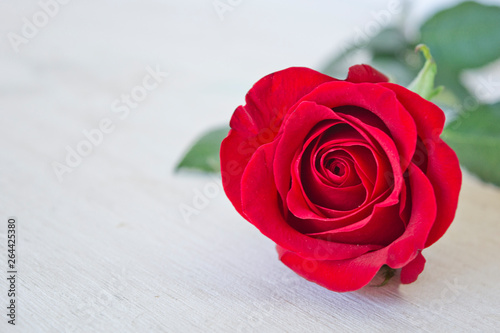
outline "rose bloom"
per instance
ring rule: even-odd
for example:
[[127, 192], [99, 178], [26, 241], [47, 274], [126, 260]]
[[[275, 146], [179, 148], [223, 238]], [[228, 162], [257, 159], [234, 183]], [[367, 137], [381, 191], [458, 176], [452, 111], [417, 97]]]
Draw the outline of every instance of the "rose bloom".
[[231, 130], [222, 143], [220, 156], [223, 184], [226, 194], [238, 212], [265, 235], [276, 243], [280, 260], [298, 274], [331, 290], [342, 292], [356, 290], [368, 284], [384, 264], [395, 269], [401, 268], [400, 279], [403, 284], [415, 281], [424, 268], [425, 260], [421, 251], [436, 242], [446, 231], [454, 218], [461, 184], [461, 173], [456, 155], [440, 138], [445, 118], [440, 108], [405, 88], [388, 82], [388, 78], [368, 65], [357, 65], [350, 68], [346, 80], [338, 80], [307, 68], [290, 68], [268, 75], [257, 82], [246, 95], [246, 105], [237, 107], [230, 121]]

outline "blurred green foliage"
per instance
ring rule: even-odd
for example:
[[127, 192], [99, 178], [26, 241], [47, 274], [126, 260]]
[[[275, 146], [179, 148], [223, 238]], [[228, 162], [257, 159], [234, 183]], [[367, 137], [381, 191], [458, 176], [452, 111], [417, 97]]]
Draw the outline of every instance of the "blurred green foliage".
[[463, 115], [452, 122], [445, 128], [442, 137], [456, 152], [460, 161], [467, 169], [486, 181], [499, 185], [500, 183], [500, 103], [490, 105], [482, 105], [476, 110]]
[[[389, 75], [391, 81], [406, 86], [415, 78], [424, 64], [425, 58], [414, 51], [417, 44], [426, 44], [430, 49], [437, 66], [436, 85], [442, 85], [446, 89], [432, 100], [445, 110], [449, 120], [442, 137], [456, 152], [462, 165], [485, 181], [500, 185], [500, 104], [488, 105], [481, 105], [461, 81], [461, 75], [464, 70], [481, 67], [500, 58], [500, 7], [481, 4], [471, 1], [467, 1], [437, 13], [421, 25], [419, 39], [409, 40], [404, 34], [404, 26], [383, 28], [372, 38], [358, 35], [351, 44], [346, 44], [343, 50], [324, 67], [322, 72], [335, 77], [344, 77], [348, 67], [353, 65], [357, 55], [361, 53], [370, 57], [370, 65]], [[219, 148], [221, 142], [228, 132], [229, 128], [221, 128], [207, 132], [194, 144], [178, 165], [177, 169], [191, 169], [206, 172], [219, 172]], [[495, 87], [482, 87], [489, 91]], [[402, 23], [406, 21], [403, 16]]]

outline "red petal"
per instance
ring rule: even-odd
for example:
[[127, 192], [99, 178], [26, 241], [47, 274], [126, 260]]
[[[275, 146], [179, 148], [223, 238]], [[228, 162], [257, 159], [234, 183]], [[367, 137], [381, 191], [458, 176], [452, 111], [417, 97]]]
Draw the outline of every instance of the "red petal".
[[412, 203], [411, 216], [404, 234], [389, 246], [389, 254], [387, 264], [393, 268], [399, 268], [404, 266], [417, 255], [417, 251], [424, 249], [426, 240], [435, 220], [437, 209], [433, 187], [426, 175], [418, 167], [411, 163], [408, 169], [408, 173]]
[[308, 235], [313, 236], [317, 238], [351, 244], [374, 244], [386, 246], [390, 244], [404, 233], [405, 229], [405, 224], [400, 218], [399, 213], [399, 209], [398, 205], [386, 207], [379, 207], [375, 205], [372, 215], [362, 221], [343, 227], [336, 229], [318, 233], [309, 233]]
[[342, 117], [355, 128], [357, 128], [372, 145], [374, 147], [373, 152], [374, 157], [378, 157], [376, 160], [378, 168], [376, 178], [370, 178], [377, 180], [373, 185], [372, 197], [375, 197], [386, 191], [388, 183], [393, 182], [394, 187], [391, 195], [393, 199], [398, 196], [402, 185], [402, 178], [403, 174], [402, 170], [408, 166], [409, 160], [402, 164], [398, 151], [392, 138], [379, 128], [363, 122], [363, 118], [359, 119], [345, 113]]
[[349, 68], [348, 75], [346, 81], [357, 83], [367, 82], [372, 83], [384, 82], [388, 82], [389, 80], [385, 75], [370, 66], [365, 64], [356, 65]]
[[246, 139], [238, 132], [234, 130], [230, 130], [228, 136], [222, 141], [220, 152], [221, 175], [222, 177], [223, 187], [227, 196], [239, 213], [244, 216], [241, 206], [241, 179], [243, 172], [255, 149], [252, 147], [246, 144]]
[[401, 283], [405, 284], [409, 284], [417, 280], [419, 274], [423, 271], [426, 261], [421, 252], [419, 252], [415, 259], [412, 260], [412, 261], [402, 268], [400, 276]]
[[[366, 200], [367, 193], [365, 188], [357, 176], [354, 178], [358, 180], [353, 185], [346, 185], [339, 187], [331, 186], [331, 184], [325, 184], [318, 176], [314, 165], [316, 157], [311, 156], [312, 146], [294, 162], [292, 177], [292, 182], [298, 182], [301, 186], [301, 194], [310, 199], [312, 203], [326, 208], [344, 211], [348, 211], [358, 207]], [[352, 158], [347, 151], [335, 151], [332, 155], [349, 160], [352, 165]], [[352, 167], [352, 174], [356, 173], [354, 165]], [[351, 148], [348, 146], [345, 148]]]
[[436, 220], [427, 240], [426, 247], [431, 245], [442, 237], [454, 219], [458, 203], [458, 199], [462, 180], [462, 176], [458, 159], [454, 151], [445, 143], [440, 139], [436, 139], [433, 150], [429, 155], [427, 172], [427, 176], [433, 185], [438, 209]]
[[305, 259], [292, 252], [286, 250], [279, 246], [277, 246], [279, 258], [283, 263], [299, 275], [328, 289], [338, 292], [345, 292], [357, 290], [366, 285], [371, 281], [381, 267], [378, 262], [371, 260], [370, 256], [362, 256], [352, 260], [342, 260], [336, 261], [330, 260], [318, 261]]
[[459, 191], [461, 187], [462, 177], [458, 159], [454, 151], [445, 143], [439, 137], [443, 128], [445, 119], [443, 111], [434, 104], [422, 98], [418, 95], [400, 86], [388, 83], [383, 85], [391, 89], [396, 93], [399, 100], [413, 117], [417, 127], [418, 134], [421, 138], [428, 152], [427, 170], [426, 174], [432, 184], [435, 193], [438, 210], [436, 220], [429, 235], [426, 245], [428, 247], [438, 240], [447, 230], [454, 218], [458, 202]]

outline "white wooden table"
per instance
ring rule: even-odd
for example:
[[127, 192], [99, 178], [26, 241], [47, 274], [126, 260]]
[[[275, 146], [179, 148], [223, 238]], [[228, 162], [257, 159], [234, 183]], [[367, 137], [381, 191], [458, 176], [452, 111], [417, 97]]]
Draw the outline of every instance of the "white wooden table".
[[[225, 124], [252, 84], [265, 74], [294, 65], [319, 68], [355, 30], [373, 19], [370, 12], [384, 10], [388, 1], [333, 2], [329, 1], [229, 1], [234, 5], [220, 17], [210, 1], [113, 1], [85, 2], [76, 0], [57, 7], [45, 23], [38, 1], [0, 2], [0, 18], [0, 269], [4, 277], [0, 286], [0, 332], [244, 332], [367, 331], [492, 332], [499, 329], [500, 319], [500, 190], [465, 175], [457, 218], [443, 239], [424, 252], [428, 265], [415, 284], [399, 285], [396, 278], [383, 288], [366, 287], [357, 292], [342, 294], [331, 292], [299, 277], [278, 261], [273, 243], [242, 219], [229, 204], [216, 178], [173, 173], [174, 166], [190, 143], [206, 128]], [[16, 327], [7, 324], [7, 217], [17, 217]], [[191, 205], [198, 192], [209, 191], [210, 197], [197, 214], [185, 219], [178, 210], [182, 204]], [[39, 27], [15, 49], [7, 36], [11, 32], [21, 36], [25, 18], [32, 21], [35, 15]], [[429, 10], [427, 0], [416, 11], [415, 18]], [[67, 158], [71, 150], [82, 152], [84, 156]]]

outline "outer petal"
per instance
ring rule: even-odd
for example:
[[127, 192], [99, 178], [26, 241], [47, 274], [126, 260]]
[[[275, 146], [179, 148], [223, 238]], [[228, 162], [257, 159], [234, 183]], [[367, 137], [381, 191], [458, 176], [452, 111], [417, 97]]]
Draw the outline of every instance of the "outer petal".
[[428, 152], [428, 162], [426, 174], [434, 188], [438, 210], [436, 220], [427, 240], [426, 247], [430, 246], [440, 238], [449, 227], [455, 216], [462, 179], [458, 158], [453, 150], [439, 138], [444, 126], [444, 114], [442, 110], [434, 104], [422, 98], [418, 95], [400, 86], [388, 83], [383, 85], [395, 92], [399, 100], [413, 117], [417, 127], [418, 134], [421, 138]]
[[435, 220], [438, 207], [436, 206], [435, 193], [429, 180], [419, 167], [411, 163], [408, 169], [408, 173], [412, 203], [410, 218], [404, 234], [388, 247], [388, 253], [387, 264], [393, 268], [399, 268], [404, 266], [416, 256], [417, 252], [423, 249], [429, 233]]
[[384, 82], [388, 82], [389, 80], [385, 75], [370, 66], [365, 64], [356, 65], [349, 68], [348, 75], [346, 81], [355, 83], [368, 82], [373, 83]]
[[255, 133], [267, 128], [272, 124], [279, 125], [283, 117], [297, 101], [323, 83], [331, 81], [336, 81], [336, 79], [307, 68], [297, 67], [292, 67], [266, 76], [257, 82], [246, 95], [246, 105], [236, 110], [231, 120], [231, 128], [243, 132], [251, 130]]
[[421, 252], [419, 252], [415, 259], [412, 260], [412, 261], [402, 268], [400, 276], [401, 283], [405, 284], [409, 284], [417, 280], [419, 274], [423, 271], [425, 264], [426, 261]]
[[239, 213], [244, 217], [241, 206], [241, 179], [243, 171], [255, 150], [256, 149], [249, 146], [245, 147], [246, 138], [240, 133], [232, 129], [231, 128], [228, 135], [222, 142], [220, 150], [220, 160], [222, 181], [225, 192], [230, 201]]
[[221, 144], [221, 169], [224, 182], [224, 188], [228, 197], [238, 211], [242, 214], [241, 205], [241, 178], [244, 170], [252, 155], [258, 147], [273, 140], [279, 131], [283, 117], [298, 100], [323, 83], [337, 80], [333, 78], [307, 68], [294, 67], [286, 69], [266, 76], [260, 80], [251, 88], [246, 97], [246, 105], [238, 107], [234, 113], [230, 122], [231, 130], [228, 136]]
[[330, 260], [318, 261], [305, 259], [292, 252], [286, 250], [279, 246], [277, 246], [279, 258], [283, 263], [299, 275], [328, 289], [338, 292], [344, 292], [357, 290], [366, 285], [371, 281], [381, 267], [378, 261], [371, 260], [371, 256], [363, 256], [350, 260], [342, 260], [336, 261]]

